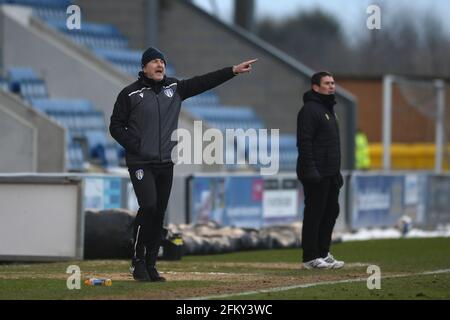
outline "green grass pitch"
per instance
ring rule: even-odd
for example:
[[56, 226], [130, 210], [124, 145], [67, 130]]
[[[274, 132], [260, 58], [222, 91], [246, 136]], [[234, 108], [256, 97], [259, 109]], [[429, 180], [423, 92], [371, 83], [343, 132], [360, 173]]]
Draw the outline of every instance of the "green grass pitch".
[[[155, 299], [164, 300], [201, 298], [224, 299], [272, 300], [331, 299], [450, 299], [450, 238], [445, 238], [385, 240], [343, 243], [332, 246], [332, 253], [338, 258], [347, 261], [345, 268], [338, 270], [304, 270], [300, 264], [301, 249], [265, 250], [206, 256], [187, 256], [177, 262], [159, 261], [159, 268], [163, 275], [169, 280], [165, 283], [138, 283], [133, 281], [129, 273], [129, 262], [120, 260], [104, 260], [76, 261], [52, 263], [0, 264], [0, 299]], [[68, 275], [65, 271], [69, 265], [78, 265], [81, 270], [81, 290], [69, 290], [66, 285]], [[381, 289], [368, 290], [366, 279], [371, 275], [366, 272], [369, 265], [378, 265], [381, 270]], [[112, 287], [90, 287], [83, 284], [83, 280], [89, 277], [104, 277], [111, 278], [113, 282]]]

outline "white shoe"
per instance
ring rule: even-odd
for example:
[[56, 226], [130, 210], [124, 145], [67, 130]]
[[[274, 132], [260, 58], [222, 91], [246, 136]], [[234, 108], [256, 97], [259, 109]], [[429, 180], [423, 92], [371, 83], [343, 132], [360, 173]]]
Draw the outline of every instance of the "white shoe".
[[327, 262], [322, 258], [318, 258], [304, 263], [303, 264], [306, 269], [329, 269], [333, 267], [333, 265]]
[[342, 268], [345, 264], [345, 262], [343, 261], [336, 260], [329, 252], [327, 256], [328, 257], [323, 258], [324, 261], [330, 264], [331, 264], [333, 269], [338, 269]]

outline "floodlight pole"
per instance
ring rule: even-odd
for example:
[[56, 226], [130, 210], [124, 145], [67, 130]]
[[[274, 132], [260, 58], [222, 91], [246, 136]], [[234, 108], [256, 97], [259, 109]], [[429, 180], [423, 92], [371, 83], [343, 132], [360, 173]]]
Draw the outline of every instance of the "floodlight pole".
[[391, 154], [392, 132], [392, 89], [394, 80], [394, 76], [390, 75], [385, 75], [383, 81], [383, 121], [382, 125], [383, 151], [383, 169], [387, 171], [391, 169]]
[[158, 46], [159, 24], [160, 9], [160, 5], [159, 0], [148, 0], [145, 2], [146, 18], [146, 23], [145, 27], [146, 37], [145, 42], [146, 40], [146, 46]]
[[255, 0], [235, 0], [235, 10], [234, 14], [235, 24], [251, 32], [254, 32], [255, 26]]
[[435, 80], [434, 84], [437, 91], [436, 116], [436, 124], [435, 145], [436, 149], [435, 156], [435, 171], [437, 174], [441, 174], [443, 170], [443, 163], [442, 158], [443, 160], [444, 139], [445, 103], [445, 82], [442, 80]]

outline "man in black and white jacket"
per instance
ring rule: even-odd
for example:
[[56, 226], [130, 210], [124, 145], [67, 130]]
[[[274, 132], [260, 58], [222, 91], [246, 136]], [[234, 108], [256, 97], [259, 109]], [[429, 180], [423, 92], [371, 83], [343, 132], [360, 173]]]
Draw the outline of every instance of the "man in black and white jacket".
[[156, 270], [156, 261], [162, 238], [164, 216], [167, 206], [172, 185], [174, 164], [171, 158], [171, 152], [177, 142], [171, 141], [171, 135], [177, 128], [179, 115], [182, 101], [216, 87], [242, 73], [246, 73], [252, 71], [252, 64], [258, 60], [251, 60], [235, 66], [229, 67], [200, 76], [185, 80], [166, 77], [166, 69], [167, 61], [163, 53], [155, 48], [149, 48], [142, 55], [142, 70], [137, 81], [123, 89], [118, 95], [111, 118], [110, 129], [111, 136], [123, 146], [126, 152], [126, 162], [138, 202], [140, 207], [134, 223], [134, 252], [132, 263], [134, 279], [138, 281], [166, 281]]
[[297, 145], [299, 152], [297, 164], [297, 176], [303, 185], [305, 200], [304, 218], [302, 232], [303, 261], [306, 269], [317, 268], [343, 268], [344, 262], [336, 260], [329, 252], [330, 248], [332, 232], [339, 213], [339, 195], [340, 189], [343, 185], [343, 179], [340, 172], [341, 158], [338, 119], [334, 109], [335, 103], [335, 82], [332, 74], [325, 72], [321, 72], [314, 74], [311, 80], [312, 89], [303, 95], [304, 105], [298, 114], [297, 123]]

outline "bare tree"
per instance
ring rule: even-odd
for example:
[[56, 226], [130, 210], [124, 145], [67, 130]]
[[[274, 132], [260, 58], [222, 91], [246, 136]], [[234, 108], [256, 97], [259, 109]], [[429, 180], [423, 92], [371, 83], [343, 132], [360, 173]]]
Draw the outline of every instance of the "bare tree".
[[350, 45], [337, 19], [331, 15], [318, 10], [300, 13], [294, 18], [281, 22], [266, 20], [259, 23], [257, 30], [259, 36], [301, 61], [315, 69], [328, 69], [341, 74], [376, 75], [388, 73], [394, 73], [408, 75], [435, 76], [450, 77], [450, 35], [444, 32], [442, 25], [435, 15], [429, 12], [419, 12], [404, 8], [389, 8], [383, 16], [383, 26], [381, 30], [366, 30], [362, 33], [355, 35], [356, 42]]
[[319, 10], [315, 10], [310, 12], [301, 12], [297, 17], [278, 23], [272, 20], [264, 20], [258, 25], [257, 32], [262, 38], [283, 50], [294, 57], [317, 69], [336, 69], [336, 67], [343, 65], [346, 60], [348, 49], [344, 39], [341, 27], [336, 18], [329, 14]]

